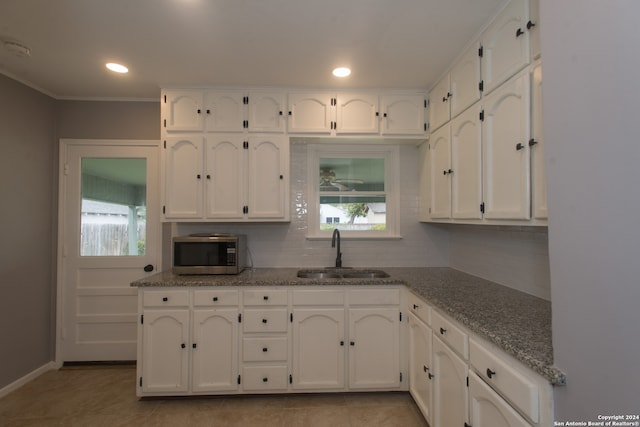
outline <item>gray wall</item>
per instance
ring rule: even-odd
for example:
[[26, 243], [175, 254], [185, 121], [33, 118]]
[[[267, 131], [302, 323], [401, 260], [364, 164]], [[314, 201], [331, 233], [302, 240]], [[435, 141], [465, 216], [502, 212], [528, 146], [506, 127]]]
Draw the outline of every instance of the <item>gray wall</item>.
[[55, 305], [54, 274], [55, 226], [52, 216], [52, 208], [58, 191], [52, 179], [55, 174], [55, 101], [0, 74], [0, 190], [2, 235], [0, 239], [0, 388], [10, 383], [53, 360], [54, 353], [53, 334], [55, 319]]
[[639, 383], [640, 325], [640, 227], [638, 223], [640, 208], [640, 141], [638, 131], [640, 92], [638, 73], [640, 67], [638, 18], [640, 14], [640, 3], [636, 0], [543, 0], [541, 6], [543, 73], [543, 94], [549, 205], [549, 240], [554, 352], [556, 365], [567, 373], [568, 386], [556, 388], [556, 420], [596, 421], [599, 414], [638, 414], [640, 407]]

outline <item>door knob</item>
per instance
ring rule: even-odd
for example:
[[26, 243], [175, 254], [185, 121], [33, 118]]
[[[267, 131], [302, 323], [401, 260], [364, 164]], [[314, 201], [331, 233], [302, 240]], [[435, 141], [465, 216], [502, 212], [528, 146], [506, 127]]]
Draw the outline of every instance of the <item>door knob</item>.
[[145, 266], [144, 267], [144, 271], [147, 272], [152, 272], [154, 270], [154, 266], [150, 264], [149, 264]]

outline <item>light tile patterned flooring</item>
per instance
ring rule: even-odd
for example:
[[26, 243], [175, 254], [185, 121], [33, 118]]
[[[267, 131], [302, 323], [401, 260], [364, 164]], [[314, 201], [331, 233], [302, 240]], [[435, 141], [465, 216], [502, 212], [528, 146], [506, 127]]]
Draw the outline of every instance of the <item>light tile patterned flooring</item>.
[[293, 426], [316, 427], [326, 426], [335, 427], [423, 427], [427, 425], [409, 394], [405, 393], [370, 393], [250, 396], [229, 396], [194, 398], [148, 399], [139, 400], [135, 395], [135, 366], [85, 366], [79, 367], [66, 367], [60, 370], [47, 372], [19, 389], [0, 399], [0, 427], [50, 426], [69, 427], [117, 427], [122, 426], [149, 427], [196, 427], [233, 426], [286, 427]]

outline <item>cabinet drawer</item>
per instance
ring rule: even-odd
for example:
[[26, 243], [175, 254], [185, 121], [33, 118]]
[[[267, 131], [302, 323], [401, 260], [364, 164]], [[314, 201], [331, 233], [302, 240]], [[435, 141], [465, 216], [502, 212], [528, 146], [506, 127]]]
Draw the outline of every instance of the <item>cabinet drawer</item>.
[[263, 289], [259, 290], [243, 290], [243, 300], [245, 306], [276, 306], [287, 305], [287, 290], [278, 290]]
[[349, 290], [349, 305], [398, 305], [400, 302], [400, 289], [375, 289], [368, 288], [364, 289], [355, 289]]
[[445, 342], [456, 352], [466, 360], [468, 359], [469, 355], [468, 335], [455, 325], [436, 311], [433, 311], [431, 317], [433, 332], [435, 335], [439, 337]]
[[431, 307], [419, 297], [409, 291], [408, 296], [408, 304], [410, 311], [416, 315], [420, 319], [426, 323], [427, 325], [431, 325]]
[[239, 301], [239, 293], [235, 290], [221, 290], [210, 289], [206, 290], [198, 290], [194, 291], [194, 306], [225, 306], [238, 305]]
[[509, 361], [486, 348], [478, 342], [471, 338], [470, 343], [470, 361], [471, 365], [486, 382], [523, 412], [523, 414], [536, 424], [539, 419], [539, 395], [537, 385], [519, 372], [514, 361]]
[[288, 385], [287, 370], [287, 365], [268, 365], [266, 366], [245, 366], [243, 369], [243, 375], [242, 382], [244, 390], [249, 390], [258, 391], [262, 390], [266, 391], [275, 390], [286, 390]]
[[338, 305], [344, 305], [345, 299], [345, 294], [344, 290], [331, 290], [294, 290], [292, 296], [292, 302], [294, 306], [315, 306]]
[[159, 290], [147, 291], [145, 290], [143, 294], [143, 307], [185, 307], [189, 305], [189, 290]]
[[287, 332], [287, 309], [245, 309], [243, 319], [243, 331], [251, 333], [260, 332]]
[[273, 338], [243, 338], [243, 361], [248, 362], [277, 361], [287, 361], [287, 337], [275, 337]]

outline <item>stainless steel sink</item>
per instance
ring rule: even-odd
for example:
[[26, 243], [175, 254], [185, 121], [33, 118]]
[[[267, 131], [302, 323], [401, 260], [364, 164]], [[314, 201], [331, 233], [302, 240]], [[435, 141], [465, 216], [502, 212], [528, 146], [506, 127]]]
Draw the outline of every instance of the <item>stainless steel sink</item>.
[[365, 269], [367, 270], [349, 269], [310, 269], [300, 270], [296, 273], [299, 278], [319, 279], [339, 279], [341, 278], [346, 279], [381, 278], [389, 277], [389, 274], [381, 270], [377, 270]]

